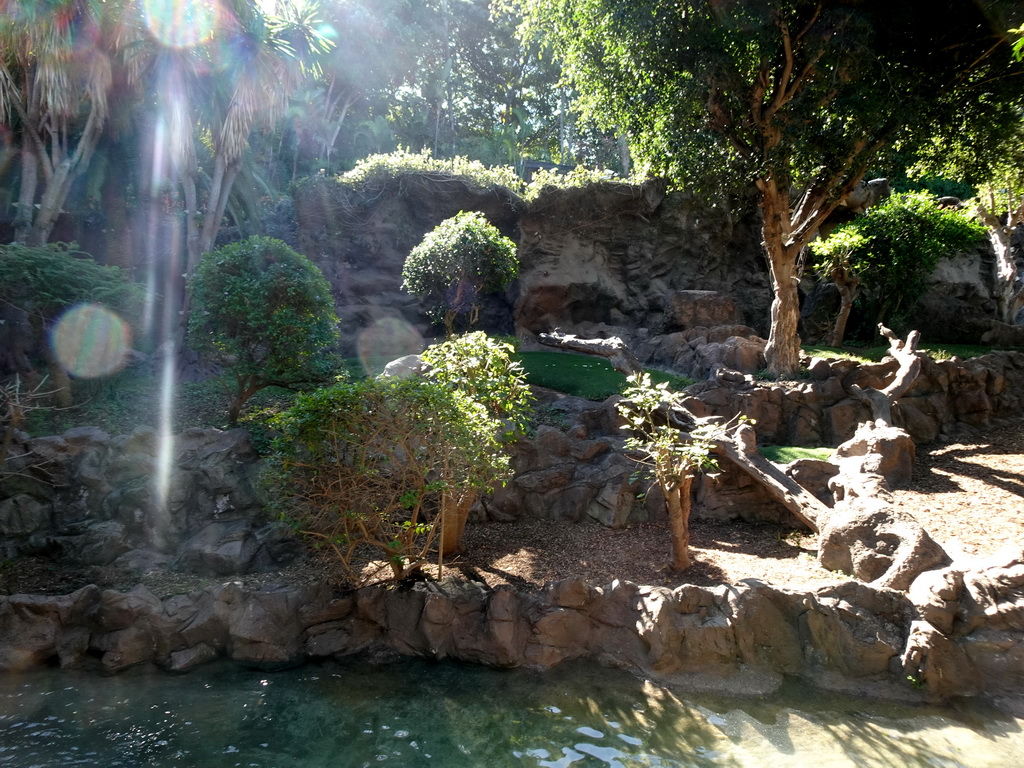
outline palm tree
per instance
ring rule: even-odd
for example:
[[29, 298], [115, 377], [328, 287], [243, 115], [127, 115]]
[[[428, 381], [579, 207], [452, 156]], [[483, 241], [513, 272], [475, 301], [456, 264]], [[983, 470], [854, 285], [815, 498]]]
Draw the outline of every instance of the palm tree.
[[131, 35], [124, 2], [91, 3], [80, 0], [10, 0], [0, 18], [0, 121], [13, 127], [20, 149], [20, 177], [15, 226], [15, 241], [36, 246], [47, 241], [75, 180], [86, 170], [101, 135], [108, 115], [108, 98], [115, 70]]

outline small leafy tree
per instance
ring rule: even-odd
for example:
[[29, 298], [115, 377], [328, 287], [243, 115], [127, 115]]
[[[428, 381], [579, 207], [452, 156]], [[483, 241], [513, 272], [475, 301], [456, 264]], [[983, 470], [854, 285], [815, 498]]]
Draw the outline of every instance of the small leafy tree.
[[500, 291], [518, 276], [518, 263], [515, 244], [505, 237], [478, 212], [463, 212], [438, 224], [408, 255], [403, 268], [403, 288], [420, 297], [434, 302], [435, 311], [442, 317], [449, 336], [453, 334], [455, 320], [458, 315], [468, 313], [470, 326], [476, 322], [479, 310], [479, 296], [484, 293]]
[[289, 388], [327, 380], [336, 367], [332, 349], [338, 339], [337, 322], [329, 284], [317, 267], [279, 240], [263, 237], [251, 237], [204, 254], [192, 278], [193, 313], [189, 319], [190, 341], [197, 350], [210, 353], [218, 362], [230, 370], [234, 380], [234, 391], [229, 408], [230, 423], [236, 423], [243, 405], [258, 391], [271, 385]]
[[724, 435], [723, 428], [710, 425], [701, 425], [687, 435], [668, 423], [662, 411], [663, 406], [671, 407], [679, 404], [682, 394], [671, 391], [666, 383], [653, 385], [647, 372], [628, 377], [629, 386], [623, 392], [624, 400], [619, 402], [617, 408], [627, 423], [623, 428], [634, 433], [627, 440], [627, 447], [644, 455], [642, 461], [652, 468], [657, 482], [664, 496], [669, 515], [672, 549], [670, 568], [674, 571], [685, 571], [692, 563], [689, 551], [689, 520], [691, 508], [690, 494], [692, 483], [697, 474], [717, 470], [717, 463], [712, 455], [713, 441]]
[[913, 192], [894, 195], [855, 220], [839, 227], [826, 239], [813, 242], [809, 247], [814, 257], [813, 267], [819, 276], [836, 284], [842, 302], [830, 342], [831, 346], [841, 346], [847, 321], [854, 302], [863, 290], [869, 294], [876, 313], [876, 324], [883, 321], [886, 315], [907, 307], [919, 298], [926, 286], [926, 281], [940, 259], [975, 245], [986, 233], [980, 223], [959, 211], [941, 208], [929, 193]]
[[[430, 366], [429, 378], [446, 388], [458, 390], [483, 407], [493, 422], [492, 428], [497, 436], [498, 446], [502, 446], [525, 431], [533, 400], [521, 366], [512, 357], [513, 348], [510, 344], [493, 339], [481, 331], [452, 338], [425, 350], [422, 357]], [[448, 497], [454, 502], [446, 512], [440, 547], [443, 557], [452, 554], [461, 549], [461, 541], [470, 509], [480, 495], [478, 491]]]
[[[270, 421], [282, 434], [275, 442], [271, 478], [285, 515], [299, 530], [332, 551], [353, 583], [362, 583], [382, 568], [390, 567], [392, 577], [398, 580], [426, 563], [437, 535], [454, 511], [509, 475], [509, 456], [502, 450], [495, 422], [481, 404], [462, 391], [419, 378], [384, 378], [336, 384], [298, 397], [293, 407]], [[365, 569], [369, 562], [382, 563], [375, 571]]]

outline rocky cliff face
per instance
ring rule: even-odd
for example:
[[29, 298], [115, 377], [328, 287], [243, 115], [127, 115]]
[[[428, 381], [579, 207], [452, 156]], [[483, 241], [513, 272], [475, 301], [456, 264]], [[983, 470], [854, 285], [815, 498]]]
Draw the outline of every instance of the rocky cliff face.
[[652, 329], [656, 334], [678, 329], [672, 318], [672, 292], [699, 288], [731, 295], [743, 321], [766, 334], [770, 293], [753, 216], [736, 214], [728, 201], [706, 202], [684, 192], [666, 194], [663, 184], [651, 182], [638, 187], [619, 184], [595, 184], [582, 189], [548, 189], [529, 206], [504, 188], [479, 189], [457, 179], [427, 175], [410, 175], [377, 187], [353, 190], [328, 179], [310, 180], [295, 195], [296, 247], [322, 269], [332, 284], [343, 333], [351, 351], [360, 332], [385, 318], [398, 318], [426, 337], [436, 333], [417, 300], [401, 290], [401, 270], [408, 252], [437, 224], [463, 210], [481, 210], [503, 233], [519, 243], [520, 277], [506, 295], [489, 298], [479, 325], [493, 332], [534, 334], [555, 329], [584, 329], [597, 323]]
[[770, 292], [754, 216], [737, 214], [728, 201], [703, 201], [686, 192], [665, 193], [663, 185], [652, 182], [639, 186], [604, 184], [578, 189], [544, 191], [525, 211], [520, 221], [520, 251], [523, 267], [515, 313], [516, 330], [533, 335], [559, 328], [585, 335], [589, 325], [604, 324], [632, 331], [643, 327], [659, 335], [684, 328], [673, 313], [672, 297], [675, 292], [696, 289], [722, 292], [732, 298], [741, 315], [732, 322], [745, 323], [766, 334]]
[[[413, 174], [354, 190], [327, 178], [309, 180], [295, 193], [294, 244], [323, 270], [332, 284], [347, 350], [354, 353], [360, 333], [382, 321], [395, 318], [416, 331], [406, 344], [396, 346], [394, 357], [414, 351], [422, 338], [437, 335], [439, 329], [426, 318], [418, 301], [401, 290], [401, 271], [406, 255], [435, 225], [461, 211], [478, 210], [519, 245], [520, 278], [504, 295], [488, 297], [480, 324], [486, 330], [529, 337], [557, 329], [585, 336], [622, 335], [633, 343], [695, 328], [678, 314], [675, 297], [687, 291], [714, 291], [735, 308], [735, 314], [717, 324], [749, 327], [762, 336], [767, 336], [771, 290], [761, 248], [757, 209], [748, 200], [702, 200], [685, 191], [668, 193], [660, 181], [637, 186], [607, 183], [572, 189], [547, 189], [529, 204], [501, 187], [480, 188], [459, 179], [441, 175]], [[977, 342], [994, 314], [991, 251], [985, 247], [941, 261], [914, 316], [926, 342]], [[804, 336], [815, 341], [830, 327], [836, 298], [808, 277]]]
[[[428, 174], [411, 174], [401, 178], [355, 190], [326, 178], [308, 180], [295, 193], [296, 248], [312, 260], [331, 282], [341, 327], [343, 344], [349, 354], [357, 351], [359, 335], [380, 321], [396, 320], [419, 333], [389, 352], [390, 359], [422, 349], [422, 338], [435, 334], [417, 299], [401, 289], [403, 264], [408, 253], [438, 224], [462, 211], [480, 211], [506, 236], [517, 242], [519, 217], [525, 203], [502, 186], [482, 189], [455, 178]], [[511, 333], [511, 296], [490, 297], [480, 323], [493, 332]]]
[[166, 449], [153, 429], [141, 428], [129, 435], [113, 437], [95, 428], [76, 428], [60, 436], [16, 439], [0, 482], [0, 551], [6, 558], [20, 554], [45, 555], [85, 565], [114, 565], [134, 570], [171, 567], [202, 574], [225, 575], [272, 569], [297, 557], [303, 549], [282, 527], [271, 521], [256, 491], [257, 456], [245, 431], [190, 430], [170, 438]]

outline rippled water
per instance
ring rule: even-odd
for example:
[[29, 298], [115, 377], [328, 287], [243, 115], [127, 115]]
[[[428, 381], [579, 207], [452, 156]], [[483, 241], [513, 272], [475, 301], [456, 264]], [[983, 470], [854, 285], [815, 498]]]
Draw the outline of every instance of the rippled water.
[[50, 670], [0, 677], [0, 766], [310, 766], [474, 766], [816, 766], [1024, 766], [1024, 723], [980, 708], [969, 711], [915, 709], [845, 700], [791, 688], [769, 701], [690, 698], [638, 681], [624, 673], [573, 664], [543, 674], [412, 661], [379, 666], [344, 664], [260, 674], [224, 663], [175, 678], [151, 669], [137, 669], [112, 677]]

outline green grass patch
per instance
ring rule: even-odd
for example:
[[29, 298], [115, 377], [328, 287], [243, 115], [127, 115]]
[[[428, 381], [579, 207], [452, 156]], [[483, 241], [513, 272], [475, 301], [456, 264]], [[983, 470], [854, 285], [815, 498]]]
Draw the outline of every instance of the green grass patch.
[[[878, 362], [887, 355], [889, 350], [888, 346], [854, 347], [837, 348], [818, 345], [805, 345], [802, 349], [808, 355], [816, 357], [851, 360], [862, 363]], [[923, 351], [929, 354], [934, 360], [946, 360], [956, 356], [964, 360], [984, 355], [992, 351], [994, 347], [983, 345], [949, 344], [926, 344], [918, 347]]]
[[780, 464], [786, 464], [799, 459], [805, 459], [830, 460], [836, 449], [824, 447], [815, 448], [792, 446], [764, 445], [759, 448], [761, 454], [773, 462]]
[[[601, 401], [612, 395], [620, 393], [626, 386], [626, 376], [614, 370], [606, 359], [593, 356], [541, 350], [516, 353], [516, 357], [523, 367], [528, 383], [587, 399]], [[694, 383], [691, 379], [659, 371], [649, 370], [653, 383], [668, 382], [673, 389], [680, 390]]]

